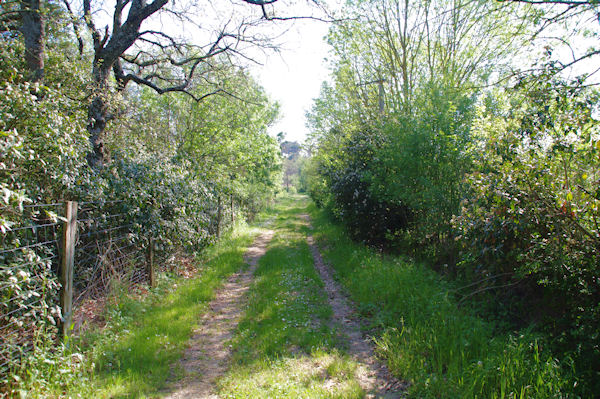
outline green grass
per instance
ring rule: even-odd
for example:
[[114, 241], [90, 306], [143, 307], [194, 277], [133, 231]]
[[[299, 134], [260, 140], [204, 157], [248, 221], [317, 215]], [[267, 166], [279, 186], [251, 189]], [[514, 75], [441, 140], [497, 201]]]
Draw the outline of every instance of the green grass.
[[336, 276], [358, 306], [360, 312], [370, 323], [375, 334], [378, 352], [386, 361], [391, 371], [397, 376], [410, 382], [409, 395], [420, 398], [555, 398], [570, 397], [568, 393], [574, 384], [567, 367], [563, 367], [544, 350], [534, 335], [526, 330], [509, 335], [495, 335], [493, 326], [464, 308], [459, 308], [451, 294], [452, 286], [433, 271], [406, 258], [390, 256], [383, 257], [374, 251], [352, 241], [340, 226], [333, 224], [323, 212], [311, 207], [315, 235], [325, 258], [336, 271]]
[[[248, 305], [231, 342], [233, 356], [231, 369], [219, 382], [219, 394], [225, 398], [364, 398], [356, 377], [362, 367], [343, 352], [344, 343], [331, 321], [331, 312], [306, 242], [309, 226], [298, 215], [307, 212], [312, 214], [313, 234], [320, 244], [323, 255], [336, 271], [336, 276], [351, 296], [375, 337], [378, 352], [395, 375], [410, 382], [409, 396], [418, 398], [569, 398], [573, 385], [571, 371], [549, 353], [532, 332], [524, 331], [501, 335], [491, 323], [480, 318], [467, 307], [460, 308], [452, 295], [452, 285], [430, 269], [407, 258], [381, 255], [350, 240], [347, 234], [301, 196], [281, 198], [272, 211], [275, 216], [268, 227], [276, 230], [276, 234], [258, 265], [248, 296]], [[35, 387], [25, 397], [158, 398], [168, 379], [182, 376], [182, 371], [175, 368], [201, 314], [226, 276], [243, 267], [243, 253], [260, 229], [244, 227], [236, 231], [205, 253], [199, 277], [187, 280], [162, 275], [159, 286], [141, 301], [122, 293], [117, 304], [107, 311], [108, 328], [100, 332], [89, 333], [78, 343], [88, 348], [86, 356], [95, 366], [94, 374], [86, 373], [90, 368], [75, 358], [60, 362], [65, 356], [41, 358], [39, 372], [65, 373], [77, 377], [79, 381], [68, 380], [74, 388], [65, 393], [60, 385]]]
[[[141, 301], [124, 294], [118, 295], [118, 304], [107, 310], [106, 319], [110, 322], [107, 329], [90, 333], [81, 338], [80, 344], [89, 349], [88, 356], [93, 360], [95, 369], [92, 380], [94, 398], [137, 398], [156, 397], [158, 391], [164, 388], [169, 378], [176, 378], [182, 371], [172, 368], [180, 358], [198, 320], [216, 290], [227, 276], [244, 266], [243, 254], [260, 229], [238, 226], [235, 231], [231, 232], [203, 254], [204, 261], [199, 264], [200, 272], [197, 277], [190, 279], [178, 279], [163, 275], [158, 287]], [[87, 387], [79, 387], [73, 391], [73, 395], [87, 391]]]
[[334, 347], [339, 343], [334, 331], [329, 325], [331, 314], [323, 288], [323, 284], [314, 267], [311, 253], [306, 242], [307, 223], [297, 216], [306, 210], [307, 201], [301, 197], [281, 199], [277, 207], [277, 217], [270, 228], [277, 231], [266, 253], [260, 260], [255, 275], [256, 279], [249, 292], [248, 306], [231, 343], [233, 347], [233, 365], [229, 373], [220, 381], [220, 395], [225, 398], [358, 398], [364, 396], [355, 378], [357, 364]]

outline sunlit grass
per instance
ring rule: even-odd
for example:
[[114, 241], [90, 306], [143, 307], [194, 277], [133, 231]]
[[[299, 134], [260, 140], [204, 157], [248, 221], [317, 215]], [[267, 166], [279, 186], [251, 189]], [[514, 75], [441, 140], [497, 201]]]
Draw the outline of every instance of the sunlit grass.
[[277, 217], [271, 226], [276, 232], [267, 252], [260, 260], [255, 274], [256, 279], [249, 292], [247, 308], [231, 343], [233, 347], [233, 366], [225, 378], [221, 380], [220, 394], [225, 398], [359, 398], [364, 395], [355, 377], [357, 365], [353, 360], [334, 348], [339, 344], [330, 325], [331, 312], [323, 288], [323, 284], [314, 267], [312, 256], [306, 241], [307, 223], [298, 215], [306, 211], [307, 200], [302, 197], [281, 198], [277, 207]]
[[218, 288], [226, 277], [244, 266], [243, 254], [260, 229], [239, 226], [203, 254], [205, 261], [199, 263], [200, 272], [197, 277], [186, 280], [163, 276], [158, 286], [151, 294], [141, 301], [124, 294], [119, 295], [118, 303], [107, 311], [108, 328], [82, 337], [82, 343], [90, 348], [89, 357], [96, 363], [93, 379], [95, 398], [136, 398], [155, 397], [156, 393], [167, 384], [168, 379], [174, 379], [182, 372], [175, 367], [202, 313]]
[[311, 207], [315, 234], [325, 258], [336, 271], [337, 278], [348, 291], [365, 319], [369, 321], [376, 338], [377, 349], [395, 375], [410, 382], [410, 396], [421, 398], [556, 398], [570, 397], [568, 393], [573, 384], [569, 377], [569, 371], [542, 348], [532, 333], [523, 331], [508, 335], [495, 335], [493, 326], [465, 309], [459, 308], [451, 294], [451, 285], [431, 270], [407, 258], [396, 256], [382, 256], [369, 248], [351, 241], [341, 227], [333, 224], [324, 213]]
[[236, 368], [223, 382], [222, 398], [330, 398], [351, 399], [364, 397], [364, 393], [354, 377], [356, 370], [356, 363], [335, 351], [315, 351], [309, 355], [269, 359], [265, 357], [249, 367]]

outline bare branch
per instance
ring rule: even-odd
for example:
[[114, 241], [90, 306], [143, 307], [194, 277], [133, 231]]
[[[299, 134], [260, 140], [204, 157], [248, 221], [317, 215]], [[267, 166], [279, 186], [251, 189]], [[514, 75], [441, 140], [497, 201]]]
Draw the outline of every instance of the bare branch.
[[242, 0], [245, 2], [249, 4], [262, 6], [272, 4], [273, 4], [278, 0]]
[[63, 0], [63, 3], [69, 15], [78, 44], [78, 48], [80, 55], [82, 55], [84, 50], [84, 43], [80, 33], [79, 21], [78, 20], [75, 16], [69, 3], [68, 0]]
[[592, 6], [596, 6], [598, 5], [597, 1], [591, 0], [592, 1], [576, 0], [497, 0], [503, 2], [524, 3], [529, 4], [544, 5], [555, 5], [559, 4], [566, 5], [582, 6], [583, 5]]
[[90, 0], [83, 0], [84, 19], [92, 37], [94, 45], [94, 49], [98, 52], [101, 46], [100, 45], [101, 40], [99, 31], [97, 30], [92, 17], [91, 13], [91, 9]]

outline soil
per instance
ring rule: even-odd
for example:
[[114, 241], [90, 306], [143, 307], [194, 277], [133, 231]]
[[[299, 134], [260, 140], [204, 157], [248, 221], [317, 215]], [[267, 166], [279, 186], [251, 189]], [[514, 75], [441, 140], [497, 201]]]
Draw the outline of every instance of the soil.
[[261, 234], [247, 251], [244, 258], [250, 267], [243, 271], [233, 274], [216, 294], [214, 299], [209, 305], [209, 310], [201, 319], [199, 327], [195, 330], [188, 347], [180, 363], [184, 371], [184, 378], [172, 386], [171, 393], [165, 397], [169, 399], [209, 399], [218, 398], [214, 391], [216, 379], [226, 373], [232, 349], [226, 344], [232, 337], [244, 308], [243, 304], [259, 259], [266, 251], [266, 247], [274, 235], [274, 231], [270, 230]]
[[[357, 377], [360, 386], [367, 393], [365, 398], [405, 398], [407, 383], [396, 379], [389, 371], [385, 364], [381, 363], [377, 358], [374, 351], [374, 346], [370, 339], [362, 334], [360, 320], [349, 299], [345, 296], [342, 287], [334, 280], [332, 269], [325, 263], [313, 238], [310, 234], [307, 239], [314, 259], [315, 267], [324, 283], [329, 303], [332, 309], [332, 324], [345, 334], [348, 347], [348, 352], [359, 365], [359, 370]], [[309, 215], [301, 215], [305, 220], [310, 223]]]

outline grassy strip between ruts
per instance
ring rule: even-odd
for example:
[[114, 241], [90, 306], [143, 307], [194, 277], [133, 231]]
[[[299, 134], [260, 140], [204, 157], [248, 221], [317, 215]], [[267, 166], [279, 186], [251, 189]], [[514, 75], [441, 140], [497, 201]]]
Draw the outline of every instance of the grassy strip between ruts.
[[79, 344], [85, 349], [94, 369], [90, 384], [76, 386], [68, 396], [73, 397], [116, 398], [138, 398], [157, 397], [169, 378], [173, 378], [171, 368], [180, 358], [200, 315], [226, 277], [244, 266], [243, 254], [260, 230], [239, 224], [216, 244], [205, 251], [198, 266], [200, 270], [196, 277], [188, 279], [161, 274], [158, 287], [141, 300], [117, 291], [117, 303], [106, 310], [107, 327], [99, 331], [91, 332], [80, 338]]
[[363, 315], [374, 327], [377, 349], [395, 375], [411, 383], [409, 397], [429, 398], [567, 398], [574, 383], [569, 368], [563, 366], [546, 351], [532, 333], [522, 332], [500, 336], [495, 334], [491, 325], [465, 309], [459, 308], [451, 295], [451, 285], [430, 269], [402, 257], [382, 257], [374, 251], [352, 241], [341, 227], [331, 222], [326, 214], [312, 206], [310, 210], [315, 230], [314, 234], [326, 260], [336, 270], [336, 276], [349, 293]]
[[336, 331], [328, 326], [331, 314], [323, 288], [323, 284], [314, 268], [312, 256], [306, 241], [307, 223], [299, 217], [299, 213], [306, 212], [307, 199], [297, 199], [284, 198], [277, 205], [277, 216], [272, 227], [276, 232], [267, 252], [260, 260], [255, 275], [255, 281], [250, 290], [247, 308], [231, 343], [233, 350], [233, 364], [231, 370], [220, 382], [220, 397], [227, 398], [360, 398], [363, 393], [356, 380], [357, 364], [335, 347], [338, 342]]

